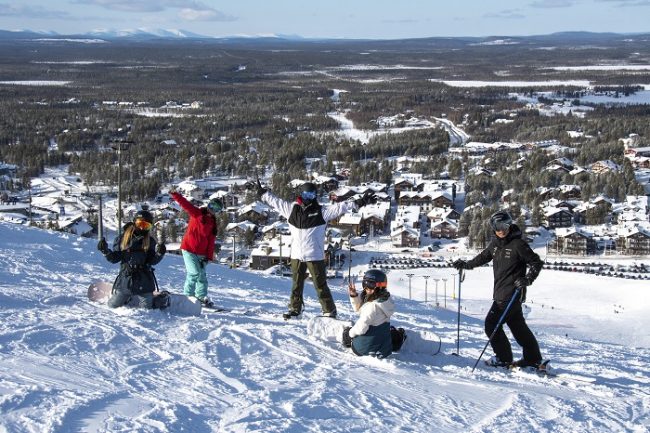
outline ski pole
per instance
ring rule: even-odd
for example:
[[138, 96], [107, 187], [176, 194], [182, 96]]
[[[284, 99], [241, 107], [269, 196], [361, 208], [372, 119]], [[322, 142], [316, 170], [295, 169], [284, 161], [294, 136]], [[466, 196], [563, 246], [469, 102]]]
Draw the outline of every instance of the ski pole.
[[351, 233], [348, 238], [349, 255], [348, 260], [349, 258], [348, 273], [348, 283], [350, 283], [352, 282], [351, 277], [351, 271], [352, 257], [351, 253], [352, 249], [351, 243], [352, 237]]
[[98, 219], [98, 240], [100, 240], [104, 237], [103, 230], [103, 203], [102, 196], [100, 193], [99, 198]]
[[463, 269], [459, 269], [458, 296], [458, 301], [457, 324], [457, 352], [451, 355], [460, 356], [460, 352], [459, 348], [460, 344], [460, 326], [461, 304], [461, 284], [464, 279], [465, 275]]
[[494, 330], [490, 336], [483, 349], [479, 357], [476, 361], [472, 369], [473, 373], [475, 369], [488, 346], [499, 329], [501, 327], [506, 316], [514, 302], [518, 297], [521, 289], [517, 287], [514, 292], [512, 297], [507, 305], [498, 322]]

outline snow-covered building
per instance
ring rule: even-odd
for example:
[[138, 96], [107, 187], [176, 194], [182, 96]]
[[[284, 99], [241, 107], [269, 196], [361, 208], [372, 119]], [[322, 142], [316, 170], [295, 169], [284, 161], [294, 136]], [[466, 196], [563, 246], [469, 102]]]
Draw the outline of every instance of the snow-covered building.
[[567, 228], [559, 228], [555, 230], [555, 239], [548, 244], [548, 249], [560, 254], [583, 255], [588, 255], [596, 253], [596, 242], [593, 233], [574, 227], [569, 227]]
[[601, 174], [611, 172], [617, 172], [621, 169], [619, 165], [614, 162], [610, 160], [602, 160], [596, 162], [590, 166], [590, 171], [596, 174]]
[[617, 235], [616, 249], [619, 254], [632, 255], [646, 255], [650, 254], [650, 232], [645, 228], [637, 226], [631, 227], [622, 227], [618, 230]]

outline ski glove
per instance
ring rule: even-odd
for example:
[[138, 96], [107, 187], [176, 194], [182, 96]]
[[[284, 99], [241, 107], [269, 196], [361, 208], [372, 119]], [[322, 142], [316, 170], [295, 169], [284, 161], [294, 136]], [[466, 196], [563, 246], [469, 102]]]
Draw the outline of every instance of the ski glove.
[[459, 271], [462, 270], [468, 270], [472, 269], [472, 267], [468, 265], [468, 264], [465, 260], [459, 259], [452, 263], [452, 265], [455, 269]]
[[351, 327], [345, 327], [342, 334], [342, 343], [344, 347], [351, 347], [352, 343], [352, 339], [349, 335], [349, 333], [351, 329]]
[[111, 252], [110, 251], [110, 250], [106, 241], [105, 238], [103, 238], [98, 242], [97, 247], [97, 249], [103, 254], [105, 255]]
[[245, 184], [245, 188], [248, 190], [252, 190], [256, 195], [259, 200], [261, 198], [263, 194], [267, 192], [267, 189], [262, 186], [258, 178], [256, 181], [250, 181]]
[[209, 260], [206, 258], [201, 258], [199, 262], [202, 269], [205, 268]]
[[156, 245], [156, 253], [159, 255], [164, 255], [166, 252], [166, 246], [164, 243], [160, 243]]
[[354, 203], [358, 206], [356, 207], [360, 208], [369, 204], [373, 204], [377, 202], [377, 198], [375, 193], [371, 191], [366, 191], [361, 198], [355, 200]]
[[524, 289], [530, 284], [528, 278], [526, 277], [520, 277], [516, 279], [514, 283], [515, 287], [519, 288], [523, 290]]

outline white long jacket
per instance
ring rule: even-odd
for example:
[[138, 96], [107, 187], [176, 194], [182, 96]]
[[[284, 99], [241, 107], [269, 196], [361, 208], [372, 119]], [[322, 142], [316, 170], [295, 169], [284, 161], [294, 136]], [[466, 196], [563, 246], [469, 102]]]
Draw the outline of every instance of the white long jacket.
[[[290, 202], [279, 198], [269, 191], [262, 195], [261, 200], [275, 209], [289, 222], [290, 232], [292, 237], [291, 248], [291, 259], [297, 259], [301, 261], [314, 261], [325, 260], [324, 248], [326, 227], [326, 223], [351, 210], [356, 210], [356, 205], [352, 202], [341, 202], [320, 207], [315, 207], [312, 212], [309, 208], [303, 209], [300, 204], [296, 202]], [[310, 219], [311, 223], [304, 227], [295, 226], [292, 222], [292, 213], [309, 213], [303, 216]]]

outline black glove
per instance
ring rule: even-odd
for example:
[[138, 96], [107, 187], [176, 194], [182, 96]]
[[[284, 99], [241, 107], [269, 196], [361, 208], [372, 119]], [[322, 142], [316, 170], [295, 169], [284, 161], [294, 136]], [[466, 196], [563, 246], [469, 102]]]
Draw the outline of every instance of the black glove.
[[261, 198], [263, 194], [267, 192], [267, 189], [262, 186], [258, 178], [256, 181], [250, 181], [245, 184], [246, 189], [248, 190], [252, 190], [256, 195], [259, 200]]
[[452, 265], [455, 269], [459, 271], [462, 270], [468, 270], [472, 268], [467, 264], [467, 263], [465, 260], [459, 259], [452, 263]]
[[199, 262], [201, 267], [201, 268], [205, 268], [209, 260], [206, 258], [201, 258]]
[[373, 204], [377, 202], [377, 198], [375, 192], [370, 191], [366, 191], [361, 198], [355, 200], [354, 203], [358, 206], [356, 207], [360, 208], [369, 204]]
[[106, 241], [105, 238], [103, 238], [98, 242], [97, 247], [97, 249], [103, 254], [105, 255], [111, 252], [110, 251], [110, 250]]
[[349, 335], [349, 333], [351, 329], [351, 327], [345, 327], [342, 334], [342, 342], [343, 346], [347, 347], [351, 347], [352, 343], [352, 339]]
[[166, 252], [167, 251], [166, 246], [164, 243], [160, 243], [156, 245], [156, 253], [159, 255], [164, 255]]
[[527, 277], [520, 277], [516, 279], [514, 283], [515, 287], [522, 289], [522, 290], [526, 288], [530, 283]]

